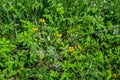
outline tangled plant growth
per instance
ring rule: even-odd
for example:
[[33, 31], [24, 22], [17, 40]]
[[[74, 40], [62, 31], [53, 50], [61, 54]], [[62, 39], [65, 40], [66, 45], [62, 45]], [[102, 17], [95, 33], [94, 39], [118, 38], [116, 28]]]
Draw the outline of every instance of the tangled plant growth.
[[0, 79], [3, 80], [94, 80], [98, 79], [101, 80], [120, 79], [120, 25], [120, 4], [120, 0], [30, 0], [32, 1], [26, 0], [13, 0], [8, 2], [8, 0], [1, 0], [0, 9]]

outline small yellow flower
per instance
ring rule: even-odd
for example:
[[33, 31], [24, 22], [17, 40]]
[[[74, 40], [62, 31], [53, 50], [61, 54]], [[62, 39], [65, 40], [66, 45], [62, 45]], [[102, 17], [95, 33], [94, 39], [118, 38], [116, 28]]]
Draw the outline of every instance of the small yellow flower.
[[58, 33], [56, 36], [60, 38], [61, 36], [62, 38], [62, 34]]
[[45, 23], [45, 19], [41, 18], [39, 20], [41, 23]]
[[39, 28], [36, 27], [32, 28], [32, 30], [37, 31], [38, 29]]
[[70, 52], [73, 52], [75, 50], [73, 46], [70, 46], [69, 49]]
[[112, 78], [116, 78], [117, 76], [114, 72], [112, 75]]
[[82, 50], [82, 47], [79, 45], [77, 45], [78, 49]]

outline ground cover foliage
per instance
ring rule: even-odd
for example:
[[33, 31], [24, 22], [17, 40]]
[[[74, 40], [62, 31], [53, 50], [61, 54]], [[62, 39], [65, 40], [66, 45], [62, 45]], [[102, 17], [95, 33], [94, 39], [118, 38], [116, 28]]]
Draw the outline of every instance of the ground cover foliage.
[[120, 78], [120, 20], [120, 0], [1, 0], [0, 3], [0, 80], [112, 80], [119, 80]]

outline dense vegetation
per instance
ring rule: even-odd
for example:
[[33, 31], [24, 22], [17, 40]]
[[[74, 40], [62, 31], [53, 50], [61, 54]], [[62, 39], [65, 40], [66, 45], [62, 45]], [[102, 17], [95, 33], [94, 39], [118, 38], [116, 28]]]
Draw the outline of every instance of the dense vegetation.
[[120, 20], [120, 0], [1, 0], [0, 3], [0, 80], [109, 80], [114, 79], [119, 80], [120, 78]]

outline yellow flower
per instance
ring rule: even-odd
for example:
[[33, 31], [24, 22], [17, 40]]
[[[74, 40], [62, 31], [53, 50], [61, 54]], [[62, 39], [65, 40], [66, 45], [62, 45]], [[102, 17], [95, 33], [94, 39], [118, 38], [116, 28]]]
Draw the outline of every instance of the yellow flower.
[[82, 50], [82, 47], [79, 45], [77, 45], [78, 49]]
[[38, 29], [39, 28], [36, 27], [32, 28], [32, 30], [37, 31]]
[[114, 72], [112, 75], [112, 78], [116, 78], [117, 76]]
[[41, 18], [39, 20], [41, 23], [45, 23], [45, 19]]
[[73, 46], [70, 46], [69, 49], [70, 52], [73, 52], [75, 50]]
[[62, 38], [62, 34], [58, 33], [56, 36], [60, 38], [61, 36]]

